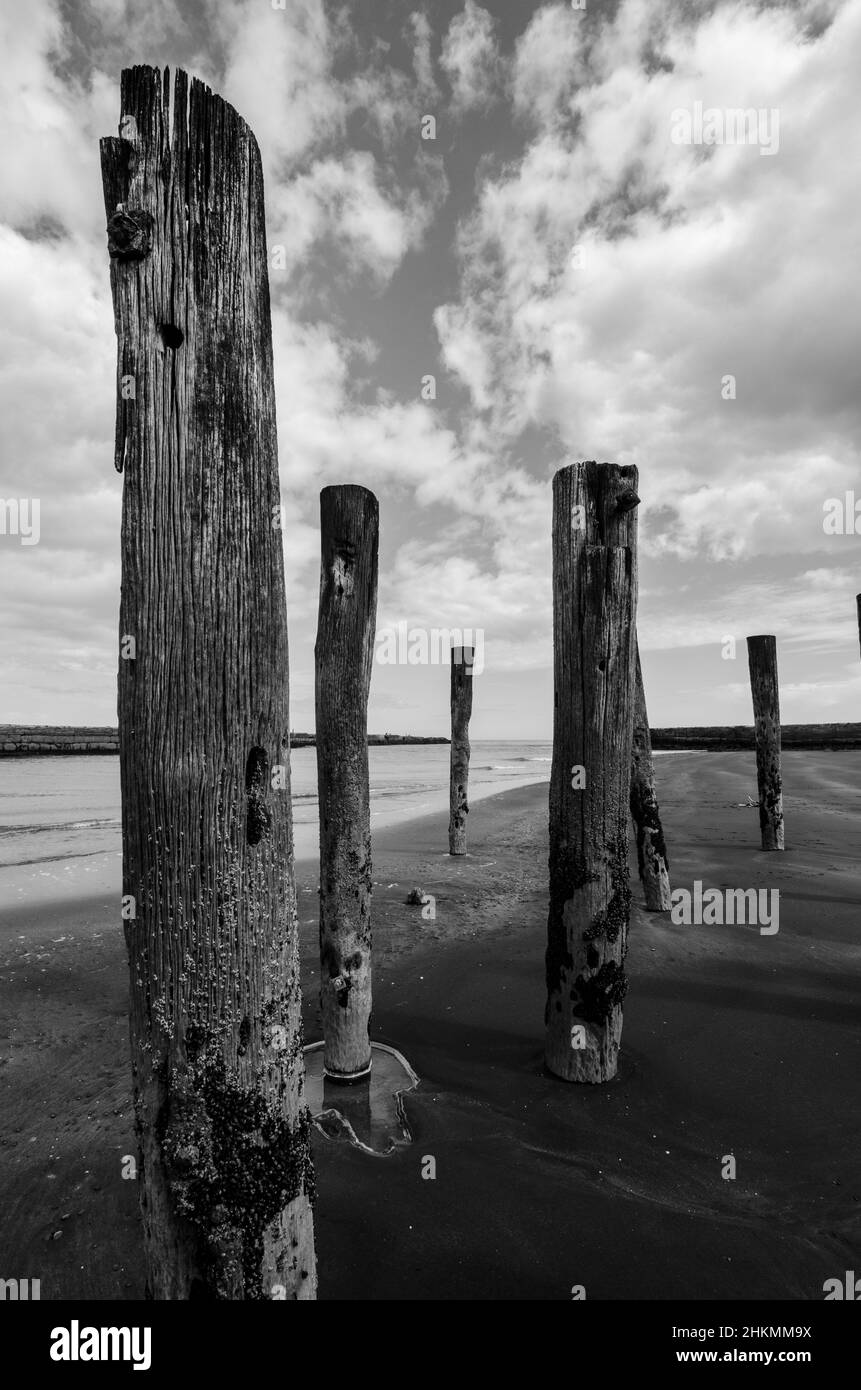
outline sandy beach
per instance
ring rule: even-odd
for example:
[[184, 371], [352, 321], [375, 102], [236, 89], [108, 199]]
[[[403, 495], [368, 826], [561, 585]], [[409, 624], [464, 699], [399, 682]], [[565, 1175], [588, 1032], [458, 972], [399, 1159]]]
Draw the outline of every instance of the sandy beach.
[[[316, 1233], [322, 1299], [569, 1299], [578, 1284], [590, 1299], [823, 1299], [823, 1281], [859, 1266], [859, 1113], [857, 1105], [861, 872], [856, 831], [861, 799], [861, 752], [787, 752], [784, 757], [787, 851], [769, 856], [759, 851], [754, 760], [746, 753], [675, 754], [655, 761], [674, 887], [779, 888], [780, 932], [766, 937], [754, 926], [684, 926], [642, 911], [636, 865], [622, 1056], [618, 1080], [600, 1088], [570, 1087], [543, 1074], [544, 951], [547, 907], [547, 784], [532, 785], [478, 801], [470, 818], [470, 855], [455, 861], [446, 852], [446, 817], [438, 814], [379, 830], [374, 839], [375, 1039], [401, 1050], [421, 1080], [404, 1102], [414, 1142], [385, 1159], [315, 1134], [318, 1193]], [[41, 1281], [42, 1299], [137, 1299], [144, 1295], [136, 1184], [121, 1177], [123, 1155], [133, 1154], [123, 938], [116, 917], [119, 865], [115, 854], [102, 856], [62, 906], [11, 906], [0, 927], [0, 1103], [3, 1113], [0, 1239], [4, 1268]], [[307, 1042], [317, 1038], [317, 865], [297, 861]], [[435, 896], [435, 921], [403, 901], [414, 885]], [[422, 1158], [436, 1158], [436, 1179], [422, 1179]], [[736, 1159], [736, 1179], [721, 1178], [726, 1154]]]

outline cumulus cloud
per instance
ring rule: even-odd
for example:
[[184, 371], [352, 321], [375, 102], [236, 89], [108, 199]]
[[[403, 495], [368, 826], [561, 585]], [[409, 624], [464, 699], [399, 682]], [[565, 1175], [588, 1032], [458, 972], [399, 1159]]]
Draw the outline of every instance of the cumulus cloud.
[[512, 96], [517, 113], [532, 120], [539, 126], [545, 126], [564, 116], [574, 92], [587, 75], [583, 56], [587, 33], [582, 11], [573, 11], [570, 5], [558, 3], [540, 8], [516, 43], [511, 76]]
[[[566, 452], [639, 464], [645, 488], [672, 509], [669, 525], [651, 543], [689, 556], [704, 547], [719, 558], [828, 546], [821, 527], [822, 497], [846, 485], [857, 464], [858, 408], [851, 363], [857, 360], [861, 294], [845, 275], [849, 242], [861, 237], [861, 202], [846, 193], [842, 140], [861, 48], [861, 6], [853, 0], [838, 10], [830, 27], [811, 39], [796, 11], [725, 6], [676, 24], [677, 8], [626, 0], [583, 58], [586, 79], [575, 88], [549, 76], [568, 16], [558, 5], [538, 12], [520, 42], [513, 82], [539, 127], [518, 162], [487, 176], [460, 233], [461, 293], [435, 315], [444, 359], [504, 444], [530, 425], [556, 432]], [[669, 138], [672, 111], [695, 101], [779, 109], [785, 133], [778, 156], [764, 159], [750, 146], [676, 147]], [[577, 121], [558, 120], [563, 89]], [[735, 399], [725, 398], [722, 382], [735, 377]]]
[[[848, 713], [858, 695], [845, 653], [855, 657], [853, 537], [824, 534], [823, 502], [858, 486], [859, 405], [856, 388], [861, 298], [853, 268], [861, 229], [861, 199], [845, 172], [861, 46], [861, 0], [801, 0], [792, 7], [623, 0], [611, 12], [535, 2], [501, 23], [472, 0], [442, 29], [432, 6], [359, 24], [350, 8], [311, 0], [272, 4], [235, 0], [207, 13], [164, 0], [142, 8], [108, 0], [69, 6], [5, 7], [0, 23], [8, 61], [0, 112], [9, 135], [0, 149], [0, 400], [6, 437], [0, 493], [42, 497], [42, 539], [38, 547], [0, 545], [7, 631], [14, 633], [6, 718], [59, 717], [56, 671], [63, 670], [68, 719], [106, 723], [113, 719], [120, 481], [113, 472], [114, 348], [97, 141], [117, 128], [119, 67], [140, 60], [186, 66], [234, 103], [256, 131], [265, 167], [269, 248], [285, 248], [270, 272], [294, 688], [308, 697], [316, 615], [319, 488], [330, 482], [360, 481], [379, 492], [384, 516], [380, 619], [486, 628], [489, 694], [510, 721], [512, 690], [548, 731], [550, 478], [555, 467], [585, 456], [637, 464], [642, 477], [640, 645], [653, 654], [712, 645], [723, 685], [718, 645], [724, 632], [776, 631], [794, 717], [817, 717], [803, 663], [814, 650], [824, 698]], [[778, 109], [781, 145], [771, 158], [750, 147], [674, 145], [672, 112], [695, 104]], [[456, 150], [420, 141], [419, 122], [448, 91], [460, 125]], [[682, 719], [689, 684], [674, 675], [658, 692], [655, 720]], [[422, 402], [415, 384], [426, 371], [438, 375], [438, 400]], [[385, 676], [392, 708], [410, 707], [396, 671]], [[428, 727], [429, 717], [404, 713], [399, 726]]]
[[416, 11], [411, 14], [408, 20], [413, 42], [413, 68], [415, 77], [422, 95], [434, 97], [438, 92], [434, 71], [432, 48], [433, 31], [428, 16], [424, 12]]
[[487, 108], [492, 102], [497, 92], [500, 75], [500, 59], [494, 33], [494, 20], [490, 13], [471, 0], [467, 0], [464, 9], [453, 18], [443, 41], [440, 64], [449, 79], [455, 114], [461, 114], [470, 110]]
[[316, 147], [341, 135], [347, 120], [347, 100], [343, 85], [333, 80], [333, 66], [339, 49], [339, 33], [330, 22], [322, 0], [292, 0], [282, 9], [273, 9], [271, 5], [250, 3], [217, 10], [218, 20], [227, 58], [224, 79], [224, 94], [243, 114], [272, 161], [278, 165], [295, 162]]
[[[8, 673], [6, 718], [56, 718], [56, 668], [65, 670], [70, 719], [106, 723], [113, 717], [121, 482], [112, 467], [116, 355], [97, 141], [118, 128], [118, 69], [141, 56], [181, 61], [233, 102], [255, 129], [266, 169], [270, 246], [282, 226], [299, 300], [311, 281], [324, 291], [336, 266], [345, 294], [356, 279], [384, 286], [407, 253], [419, 246], [447, 190], [441, 162], [423, 149], [400, 178], [395, 163], [398, 145], [417, 143], [412, 78], [389, 63], [377, 45], [369, 65], [356, 64], [357, 41], [342, 13], [332, 18], [317, 0], [303, 0], [283, 11], [250, 3], [221, 7], [208, 25], [188, 22], [168, 2], [127, 14], [125, 5], [82, 6], [70, 17], [53, 4], [2, 12], [2, 36], [11, 63], [0, 106], [9, 137], [0, 151], [0, 313], [5, 328], [0, 349], [0, 397], [4, 419], [2, 496], [39, 498], [41, 509], [40, 545], [23, 548], [14, 537], [3, 537], [4, 623], [15, 657]], [[381, 456], [373, 477], [394, 477], [408, 457], [424, 499], [450, 479], [457, 441], [415, 403], [352, 410], [350, 370], [357, 361], [373, 362], [374, 343], [303, 319], [273, 266], [273, 316], [285, 486], [287, 574], [304, 618], [314, 610], [311, 574], [317, 542], [314, 480], [324, 473], [336, 482], [346, 469], [360, 476], [369, 457]], [[351, 120], [376, 148], [348, 148], [343, 131]], [[336, 77], [333, 64], [352, 52], [353, 69]]]
[[371, 151], [353, 151], [340, 157], [316, 159], [309, 169], [283, 185], [274, 187], [269, 202], [269, 218], [274, 228], [271, 258], [273, 271], [305, 269], [309, 256], [329, 257], [329, 275], [339, 257], [350, 273], [368, 272], [381, 284], [391, 277], [409, 250], [418, 247], [447, 191], [442, 167], [431, 157], [423, 157], [414, 170], [415, 187], [394, 191], [383, 183], [384, 173]]
[[[428, 151], [407, 161], [400, 153], [405, 148], [415, 151], [420, 119], [413, 74], [391, 61], [390, 45], [380, 40], [365, 41], [350, 27], [348, 13], [327, 8], [323, 0], [298, 0], [278, 10], [250, 1], [222, 12], [218, 27], [227, 57], [222, 90], [249, 122], [259, 142], [267, 175], [268, 217], [281, 252], [277, 269], [305, 270], [309, 256], [340, 258], [349, 274], [370, 272], [380, 284], [392, 275], [409, 249], [417, 247], [448, 192], [441, 161]], [[427, 18], [419, 12], [410, 17], [420, 81], [433, 89]]]

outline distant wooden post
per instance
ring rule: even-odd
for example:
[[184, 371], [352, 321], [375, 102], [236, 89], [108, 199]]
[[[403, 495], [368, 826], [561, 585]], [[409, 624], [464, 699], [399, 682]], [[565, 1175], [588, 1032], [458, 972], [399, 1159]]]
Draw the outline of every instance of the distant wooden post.
[[667, 852], [655, 788], [651, 741], [638, 645], [636, 644], [636, 676], [632, 752], [630, 807], [636, 834], [639, 872], [644, 890], [646, 908], [651, 911], [669, 911], [672, 905]]
[[132, 1065], [149, 1296], [158, 1300], [312, 1299], [316, 1289], [308, 1110], [305, 1106], [289, 770], [288, 660], [262, 171], [255, 137], [234, 110], [202, 84], [177, 71], [172, 102], [169, 72], [138, 66], [122, 73], [120, 133], [100, 143], [118, 354], [118, 396], [115, 465], [124, 474], [118, 714], [123, 836], [123, 917], [130, 964]]
[[859, 649], [861, 649], [861, 594], [856, 595], [857, 622], [859, 637]]
[[763, 850], [784, 850], [784, 841], [781, 765], [781, 735], [776, 640], [774, 635], [748, 636], [747, 642], [754, 717], [761, 840]]
[[553, 483], [554, 731], [550, 792], [550, 901], [546, 963], [547, 995], [545, 1061], [550, 1072], [569, 1081], [602, 1082], [615, 1076], [622, 1025], [622, 1004], [627, 988], [625, 969], [630, 902], [627, 844], [635, 684], [635, 642], [637, 579], [636, 540], [637, 470], [585, 461], [557, 471]]
[[469, 724], [472, 709], [474, 648], [470, 647], [453, 647], [451, 653], [451, 680], [450, 687], [451, 709], [450, 798], [449, 848], [451, 856], [465, 855], [467, 851], [468, 784], [470, 755]]
[[367, 733], [367, 710], [374, 648], [378, 575], [378, 501], [365, 487], [345, 485], [324, 488], [321, 494], [321, 581], [315, 661], [316, 737], [320, 831], [320, 913], [321, 1005], [324, 1039], [324, 1071], [331, 1080], [351, 1081], [368, 1074], [372, 1063], [369, 1028], [372, 1000], [371, 955], [371, 851]]

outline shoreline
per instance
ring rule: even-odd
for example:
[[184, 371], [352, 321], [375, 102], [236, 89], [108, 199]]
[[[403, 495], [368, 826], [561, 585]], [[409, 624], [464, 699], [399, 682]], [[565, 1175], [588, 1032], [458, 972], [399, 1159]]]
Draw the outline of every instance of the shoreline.
[[[0, 885], [7, 893], [0, 925], [0, 947], [6, 931], [26, 926], [32, 930], [41, 919], [60, 918], [71, 912], [89, 914], [111, 911], [121, 895], [121, 849], [115, 848], [61, 857], [47, 857], [0, 867]], [[438, 806], [428, 809], [426, 804], [407, 817], [380, 811], [387, 819], [371, 823], [373, 861], [378, 853], [400, 854], [403, 844], [431, 869], [438, 853], [448, 859], [448, 793], [438, 792]], [[299, 899], [299, 891], [316, 894], [319, 877], [318, 829], [316, 820], [297, 825], [294, 818], [294, 872]], [[543, 787], [545, 807], [549, 781], [538, 779], [510, 787], [479, 790], [469, 799], [472, 806], [482, 806]], [[68, 874], [65, 884], [60, 878], [16, 903], [9, 895], [25, 879], [38, 889], [38, 881], [53, 877], [47, 872], [50, 865], [60, 866]], [[420, 856], [417, 847], [422, 841], [435, 849]], [[472, 854], [463, 857], [468, 863]]]

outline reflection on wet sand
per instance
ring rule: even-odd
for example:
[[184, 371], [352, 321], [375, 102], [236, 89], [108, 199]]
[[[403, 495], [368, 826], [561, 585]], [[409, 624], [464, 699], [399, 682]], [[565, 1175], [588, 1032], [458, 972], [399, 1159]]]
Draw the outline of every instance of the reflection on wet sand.
[[319, 1041], [305, 1048], [306, 1082], [306, 1098], [314, 1121], [320, 1132], [333, 1139], [345, 1139], [362, 1149], [380, 1155], [390, 1154], [398, 1147], [412, 1142], [402, 1100], [403, 1095], [418, 1086], [418, 1078], [404, 1057], [396, 1050], [379, 1043], [372, 1044], [372, 1066], [369, 1076], [348, 1084], [332, 1080], [323, 1074], [323, 1044]]

